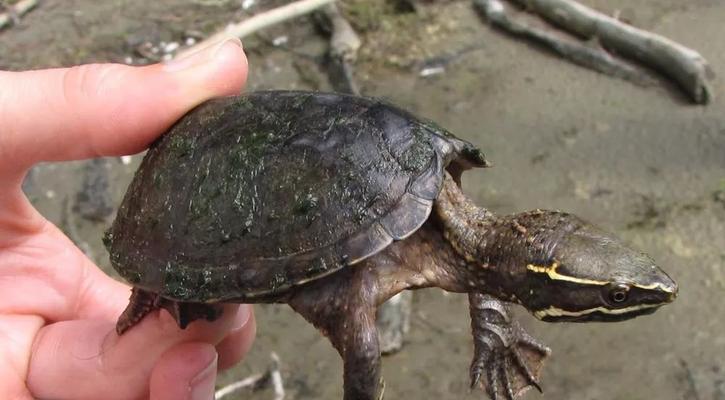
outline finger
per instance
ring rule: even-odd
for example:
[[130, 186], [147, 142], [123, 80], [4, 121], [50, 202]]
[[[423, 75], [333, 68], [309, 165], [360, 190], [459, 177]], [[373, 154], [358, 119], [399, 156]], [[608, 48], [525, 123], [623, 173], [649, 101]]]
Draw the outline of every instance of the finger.
[[[219, 355], [218, 369], [222, 370], [230, 368], [239, 362], [249, 351], [254, 341], [256, 334], [256, 321], [253, 312], [249, 311], [247, 320], [237, 319], [238, 325], [234, 327], [224, 339], [216, 346], [216, 350]], [[242, 305], [241, 307], [252, 307], [249, 305]]]
[[93, 64], [69, 68], [21, 72], [0, 72], [0, 119], [4, 131], [0, 138], [0, 159], [4, 165], [0, 170], [26, 169], [35, 162], [77, 159], [139, 152], [184, 113], [196, 105], [212, 97], [239, 93], [246, 79], [247, 65], [239, 40], [226, 41], [174, 62], [143, 67], [136, 67], [114, 64]]
[[252, 308], [227, 305], [221, 318], [213, 322], [195, 321], [184, 330], [179, 329], [171, 316], [164, 310], [151, 313], [126, 333], [119, 337], [115, 334], [114, 322], [98, 320], [80, 320], [55, 323], [42, 328], [36, 338], [28, 370], [27, 384], [30, 391], [36, 398], [71, 399], [95, 399], [124, 400], [148, 395], [150, 377], [155, 365], [163, 354], [181, 343], [200, 342], [218, 345], [239, 320], [250, 320], [247, 314]]
[[29, 315], [7, 315], [0, 313], [0, 361], [0, 391], [3, 399], [30, 399], [25, 383], [25, 373], [28, 368], [28, 356], [32, 348], [35, 335], [44, 323], [43, 319], [37, 316]]
[[217, 369], [217, 353], [213, 346], [206, 343], [191, 342], [175, 346], [162, 355], [153, 369], [150, 380], [150, 400], [208, 400], [213, 399]]

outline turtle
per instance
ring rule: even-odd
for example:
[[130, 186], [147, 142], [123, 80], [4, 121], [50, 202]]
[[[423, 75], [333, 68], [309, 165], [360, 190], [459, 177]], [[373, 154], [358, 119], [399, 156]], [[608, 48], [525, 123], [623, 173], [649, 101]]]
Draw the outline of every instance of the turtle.
[[344, 400], [372, 400], [382, 398], [381, 360], [375, 322], [376, 307], [403, 290], [433, 287], [468, 295], [474, 347], [469, 373], [472, 387], [481, 387], [492, 399], [514, 399], [527, 388], [540, 388], [541, 366], [551, 350], [527, 333], [511, 314], [512, 305], [521, 305], [541, 321], [619, 321], [650, 313], [675, 299], [679, 287], [648, 255], [634, 249], [611, 234], [570, 213], [539, 209], [501, 216], [475, 204], [461, 189], [461, 174], [468, 169], [490, 167], [482, 150], [433, 123], [381, 99], [336, 93], [269, 90], [211, 100], [190, 111], [150, 146], [124, 197], [114, 221], [103, 237], [114, 269], [132, 285], [129, 304], [116, 323], [120, 336], [151, 312], [165, 308], [182, 328], [197, 319], [215, 320], [220, 315], [223, 303], [285, 303], [321, 331], [343, 358]]

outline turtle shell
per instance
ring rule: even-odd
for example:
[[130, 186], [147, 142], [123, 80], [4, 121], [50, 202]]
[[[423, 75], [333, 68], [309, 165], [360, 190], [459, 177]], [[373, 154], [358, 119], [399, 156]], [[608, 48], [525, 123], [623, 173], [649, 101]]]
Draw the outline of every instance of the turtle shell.
[[114, 268], [131, 284], [178, 301], [209, 302], [273, 295], [358, 262], [416, 231], [427, 219], [442, 184], [443, 172], [447, 165], [454, 174], [473, 166], [486, 166], [482, 153], [469, 143], [456, 138], [431, 122], [424, 121], [380, 100], [339, 94], [290, 91], [265, 91], [209, 101], [188, 113], [150, 147], [126, 194], [114, 222], [104, 238]]

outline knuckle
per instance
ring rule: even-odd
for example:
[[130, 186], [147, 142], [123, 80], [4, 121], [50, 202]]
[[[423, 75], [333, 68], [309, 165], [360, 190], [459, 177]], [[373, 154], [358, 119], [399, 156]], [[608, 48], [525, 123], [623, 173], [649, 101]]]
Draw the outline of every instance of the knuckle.
[[113, 87], [115, 77], [120, 76], [120, 72], [121, 66], [109, 64], [87, 64], [69, 68], [64, 72], [62, 88], [65, 100], [74, 105], [83, 104], [89, 101], [93, 101], [104, 95], [105, 92]]

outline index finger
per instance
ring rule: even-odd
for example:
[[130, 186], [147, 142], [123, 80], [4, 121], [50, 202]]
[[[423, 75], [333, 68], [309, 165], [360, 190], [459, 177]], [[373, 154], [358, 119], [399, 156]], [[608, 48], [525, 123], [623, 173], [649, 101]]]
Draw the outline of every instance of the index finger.
[[246, 79], [247, 71], [246, 59], [238, 39], [231, 39], [170, 64], [137, 67], [115, 64], [94, 64], [68, 68], [22, 72], [0, 72], [0, 123], [4, 127], [0, 137], [0, 159], [3, 165], [0, 171], [22, 172], [35, 162], [66, 160], [135, 153], [141, 151], [165, 129], [192, 107], [212, 97], [239, 93]]

